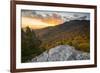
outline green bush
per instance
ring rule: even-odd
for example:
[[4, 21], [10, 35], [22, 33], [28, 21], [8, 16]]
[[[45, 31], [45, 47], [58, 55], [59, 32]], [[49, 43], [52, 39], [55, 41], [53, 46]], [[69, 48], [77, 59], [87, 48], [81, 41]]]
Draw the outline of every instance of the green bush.
[[78, 45], [78, 49], [79, 49], [86, 52], [90, 52], [90, 47], [89, 43], [82, 43]]
[[72, 46], [73, 46], [78, 50], [86, 52], [90, 52], [90, 47], [89, 38], [85, 37], [84, 38], [81, 36], [76, 36], [72, 42]]

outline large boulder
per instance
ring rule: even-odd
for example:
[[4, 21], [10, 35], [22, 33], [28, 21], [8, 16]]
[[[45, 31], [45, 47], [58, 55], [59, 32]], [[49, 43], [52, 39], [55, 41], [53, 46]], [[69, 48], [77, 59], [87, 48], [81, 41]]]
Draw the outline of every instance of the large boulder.
[[63, 61], [76, 60], [86, 60], [90, 59], [90, 54], [88, 53], [76, 50], [74, 47], [67, 45], [61, 45], [59, 46], [58, 46], [54, 48], [52, 48], [48, 51], [43, 52], [41, 55], [37, 56], [30, 61], [35, 62], [41, 62], [54, 61]]

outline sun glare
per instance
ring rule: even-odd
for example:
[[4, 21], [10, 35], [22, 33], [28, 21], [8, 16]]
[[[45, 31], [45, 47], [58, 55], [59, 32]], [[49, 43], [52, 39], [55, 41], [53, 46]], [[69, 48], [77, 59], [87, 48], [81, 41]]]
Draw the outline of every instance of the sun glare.
[[60, 24], [61, 23], [63, 22], [59, 19], [48, 19], [44, 18], [46, 19], [34, 18], [26, 17], [22, 17], [22, 28], [27, 27], [27, 26], [33, 29], [39, 29], [51, 26], [55, 26]]

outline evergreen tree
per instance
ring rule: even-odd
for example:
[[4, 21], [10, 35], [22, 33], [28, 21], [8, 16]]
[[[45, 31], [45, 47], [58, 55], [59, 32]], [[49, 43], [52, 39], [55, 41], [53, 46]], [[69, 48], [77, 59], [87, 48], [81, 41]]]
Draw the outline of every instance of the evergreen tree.
[[26, 27], [25, 32], [22, 28], [21, 31], [21, 50], [22, 62], [25, 62], [32, 59], [34, 57], [40, 54], [42, 51], [39, 47], [41, 43], [41, 41], [36, 37], [35, 32], [28, 27]]

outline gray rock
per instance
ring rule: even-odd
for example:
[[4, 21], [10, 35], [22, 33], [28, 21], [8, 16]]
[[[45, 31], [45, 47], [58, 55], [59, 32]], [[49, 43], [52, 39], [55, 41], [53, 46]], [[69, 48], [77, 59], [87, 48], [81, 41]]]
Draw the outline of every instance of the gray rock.
[[79, 53], [81, 54], [77, 54], [76, 59], [79, 60], [85, 60], [90, 59], [90, 57], [89, 53]]
[[54, 48], [51, 48], [48, 52], [46, 51], [44, 52], [40, 55], [32, 59], [31, 62], [41, 62], [54, 61], [62, 61], [75, 60], [85, 60], [90, 59], [90, 54], [85, 52], [77, 51], [74, 47], [67, 45], [61, 45]]

